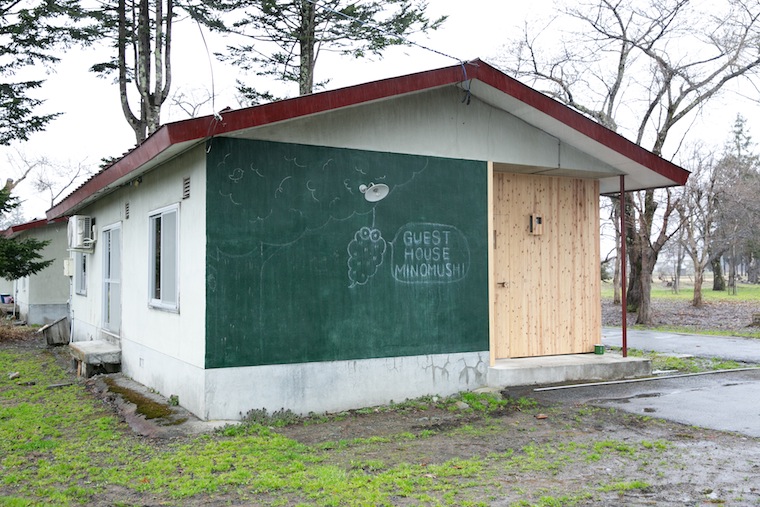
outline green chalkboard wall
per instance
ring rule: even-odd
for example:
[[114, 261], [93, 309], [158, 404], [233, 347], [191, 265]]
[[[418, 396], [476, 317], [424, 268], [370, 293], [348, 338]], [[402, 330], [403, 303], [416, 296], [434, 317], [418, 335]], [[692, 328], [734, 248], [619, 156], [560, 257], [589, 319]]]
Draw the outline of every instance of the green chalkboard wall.
[[[207, 291], [206, 368], [357, 359], [488, 350], [487, 241], [487, 167], [481, 162], [247, 140], [216, 138], [209, 143], [207, 159]], [[380, 201], [369, 202], [359, 187], [386, 184], [390, 192]]]

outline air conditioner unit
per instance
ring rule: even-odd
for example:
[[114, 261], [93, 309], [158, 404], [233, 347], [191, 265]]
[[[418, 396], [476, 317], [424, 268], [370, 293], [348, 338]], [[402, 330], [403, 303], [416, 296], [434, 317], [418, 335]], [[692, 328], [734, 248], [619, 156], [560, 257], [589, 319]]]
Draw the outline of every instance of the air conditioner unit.
[[68, 225], [68, 244], [70, 249], [91, 249], [94, 245], [95, 241], [93, 237], [92, 226], [92, 220], [91, 216], [75, 215], [69, 218]]

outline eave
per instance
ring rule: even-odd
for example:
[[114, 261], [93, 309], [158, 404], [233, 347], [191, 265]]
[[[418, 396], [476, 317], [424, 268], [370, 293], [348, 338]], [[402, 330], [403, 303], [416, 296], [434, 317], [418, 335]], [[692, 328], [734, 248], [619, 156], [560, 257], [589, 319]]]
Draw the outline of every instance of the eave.
[[556, 137], [562, 142], [588, 153], [614, 168], [616, 172], [608, 178], [600, 178], [601, 193], [613, 192], [617, 187], [620, 175], [625, 175], [627, 190], [683, 185], [689, 176], [687, 171], [639, 146], [555, 100], [519, 82], [480, 60], [476, 60], [462, 64], [299, 97], [238, 110], [181, 121], [164, 125], [142, 144], [134, 148], [113, 164], [96, 174], [46, 213], [49, 219], [72, 214], [157, 166], [214, 136], [235, 135], [240, 138], [264, 126], [401, 96], [448, 86], [460, 86], [479, 99], [514, 116]]

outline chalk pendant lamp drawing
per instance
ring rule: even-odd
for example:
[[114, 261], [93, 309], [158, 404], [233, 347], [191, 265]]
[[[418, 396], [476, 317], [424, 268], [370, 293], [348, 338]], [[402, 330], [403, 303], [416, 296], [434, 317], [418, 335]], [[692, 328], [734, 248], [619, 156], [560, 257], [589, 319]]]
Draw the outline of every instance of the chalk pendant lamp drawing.
[[385, 184], [380, 184], [371, 183], [368, 185], [363, 184], [359, 186], [359, 190], [364, 196], [366, 201], [371, 202], [377, 202], [381, 200], [387, 196], [389, 192], [389, 187]]

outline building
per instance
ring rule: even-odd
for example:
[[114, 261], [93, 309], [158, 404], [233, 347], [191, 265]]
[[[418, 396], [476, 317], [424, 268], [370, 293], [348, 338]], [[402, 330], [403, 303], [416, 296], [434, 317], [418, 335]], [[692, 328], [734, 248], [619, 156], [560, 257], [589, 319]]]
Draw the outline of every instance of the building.
[[53, 263], [37, 273], [13, 281], [10, 294], [15, 302], [18, 312], [18, 318], [32, 325], [44, 325], [49, 324], [67, 316], [70, 291], [70, 280], [64, 274], [64, 263], [70, 257], [67, 248], [67, 219], [58, 219], [51, 221], [41, 219], [10, 227], [3, 231], [5, 237], [21, 240], [29, 238], [50, 242], [39, 252], [43, 260], [53, 259]]
[[50, 219], [73, 215], [80, 225], [72, 310], [74, 347], [86, 363], [88, 346], [118, 351], [125, 374], [163, 394], [178, 396], [180, 403], [203, 419], [236, 418], [251, 409], [290, 409], [300, 413], [342, 410], [434, 393], [447, 394], [488, 384], [491, 367], [502, 359], [591, 353], [601, 334], [599, 263], [599, 194], [630, 190], [684, 184], [689, 173], [478, 60], [469, 63], [165, 125], [145, 142], [96, 175], [47, 212]]

